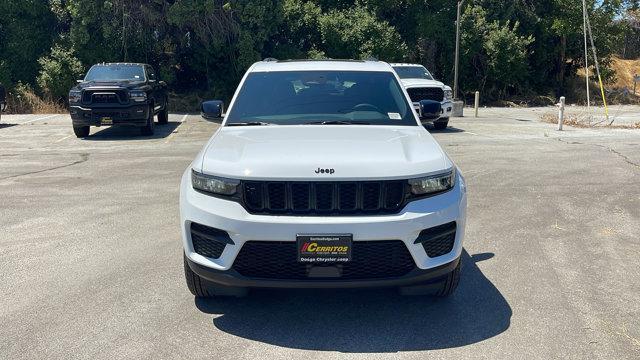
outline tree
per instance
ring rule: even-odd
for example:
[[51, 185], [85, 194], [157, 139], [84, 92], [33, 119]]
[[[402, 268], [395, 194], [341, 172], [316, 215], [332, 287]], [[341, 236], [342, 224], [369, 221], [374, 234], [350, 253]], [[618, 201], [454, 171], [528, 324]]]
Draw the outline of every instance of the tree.
[[33, 84], [38, 71], [37, 59], [49, 50], [54, 39], [56, 25], [55, 18], [48, 6], [47, 2], [40, 0], [23, 0], [19, 1], [0, 1], [0, 82], [9, 87], [13, 84], [20, 82]]
[[462, 88], [468, 91], [479, 90], [483, 92], [485, 98], [492, 99], [504, 98], [509, 95], [516, 95], [521, 93], [523, 89], [523, 84], [529, 76], [527, 60], [528, 54], [528, 47], [533, 41], [533, 37], [518, 35], [519, 22], [517, 22], [512, 26], [509, 21], [502, 24], [497, 20], [487, 20], [488, 13], [483, 7], [476, 5], [466, 9], [461, 19], [462, 34], [461, 41], [461, 63], [472, 66], [462, 66], [463, 82]]
[[82, 63], [75, 57], [75, 51], [73, 49], [66, 49], [56, 44], [52, 49], [50, 54], [37, 60], [41, 67], [40, 73], [37, 78], [37, 83], [45, 94], [52, 99], [59, 102], [65, 100], [69, 90], [80, 76], [82, 75], [83, 71]]
[[319, 20], [319, 29], [322, 36], [322, 49], [330, 58], [352, 58], [361, 59], [373, 56], [385, 61], [399, 61], [405, 59], [408, 54], [408, 48], [396, 30], [387, 22], [376, 17], [376, 15], [360, 5], [344, 10], [332, 10], [322, 15]]

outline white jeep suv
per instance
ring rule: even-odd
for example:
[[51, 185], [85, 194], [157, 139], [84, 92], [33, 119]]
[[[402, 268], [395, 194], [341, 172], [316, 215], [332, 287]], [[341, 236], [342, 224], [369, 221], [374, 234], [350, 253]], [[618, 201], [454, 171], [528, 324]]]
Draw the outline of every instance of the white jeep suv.
[[[452, 91], [450, 87], [434, 79], [430, 72], [424, 66], [417, 64], [392, 63], [391, 65], [399, 76], [412, 101], [418, 113], [422, 123], [433, 123], [435, 129], [446, 129], [453, 109], [452, 96]], [[439, 114], [423, 114], [420, 110], [419, 102], [423, 100], [431, 100], [441, 102], [441, 110]]]
[[[285, 61], [269, 60], [253, 64], [243, 78], [223, 119], [221, 101], [206, 101], [201, 106], [202, 117], [222, 124], [184, 173], [180, 194], [181, 227], [184, 250], [184, 267], [188, 288], [195, 296], [242, 295], [251, 287], [290, 288], [400, 287], [406, 293], [428, 293], [446, 297], [456, 289], [460, 274], [460, 259], [465, 228], [466, 198], [465, 182], [458, 169], [420, 122], [398, 77], [389, 64], [375, 61]], [[425, 111], [437, 112], [432, 103], [424, 103]]]

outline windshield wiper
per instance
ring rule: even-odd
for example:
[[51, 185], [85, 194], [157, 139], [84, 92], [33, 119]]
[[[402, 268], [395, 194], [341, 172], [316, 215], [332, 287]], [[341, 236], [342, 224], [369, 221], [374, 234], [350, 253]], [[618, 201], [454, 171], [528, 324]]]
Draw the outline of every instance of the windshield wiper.
[[338, 120], [330, 120], [328, 121], [318, 121], [305, 123], [305, 125], [368, 125], [371, 123], [364, 121], [360, 121]]
[[243, 122], [231, 123], [225, 124], [228, 126], [268, 126], [275, 125], [277, 124], [266, 122], [254, 121], [252, 122]]

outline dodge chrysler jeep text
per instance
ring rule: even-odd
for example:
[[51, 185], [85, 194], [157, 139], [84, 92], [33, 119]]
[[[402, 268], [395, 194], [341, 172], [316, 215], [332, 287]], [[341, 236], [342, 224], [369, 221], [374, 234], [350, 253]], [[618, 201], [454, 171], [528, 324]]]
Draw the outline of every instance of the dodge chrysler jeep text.
[[[223, 119], [222, 101], [202, 102], [201, 111], [205, 119], [221, 122], [221, 126], [184, 173], [180, 193], [181, 227], [184, 249], [184, 267], [188, 288], [195, 296], [238, 295], [256, 287], [287, 288], [399, 287], [406, 293], [433, 293], [440, 296], [451, 295], [458, 284], [463, 240], [465, 230], [466, 192], [465, 182], [458, 169], [420, 122], [409, 97], [390, 64], [374, 61], [268, 61], [255, 63], [244, 76]], [[427, 100], [421, 104], [425, 111], [440, 114], [440, 103]]]

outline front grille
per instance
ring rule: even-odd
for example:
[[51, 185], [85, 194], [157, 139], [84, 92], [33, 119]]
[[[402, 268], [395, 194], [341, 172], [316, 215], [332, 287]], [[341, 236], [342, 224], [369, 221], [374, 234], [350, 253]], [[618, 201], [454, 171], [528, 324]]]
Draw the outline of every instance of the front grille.
[[406, 181], [338, 182], [268, 182], [246, 181], [242, 183], [242, 199], [244, 207], [252, 214], [299, 214], [312, 215], [317, 214], [324, 215], [339, 214], [380, 213], [395, 213], [401, 210], [409, 194], [409, 188]]
[[122, 90], [84, 90], [82, 97], [82, 102], [86, 104], [111, 104], [128, 103], [128, 96], [126, 91]]
[[425, 251], [430, 258], [441, 256], [450, 253], [453, 249], [456, 233], [456, 222], [452, 222], [441, 225], [421, 231], [415, 243], [421, 243]]
[[407, 91], [413, 103], [414, 102], [418, 102], [422, 100], [432, 100], [441, 102], [444, 98], [444, 92], [441, 88], [437, 88], [408, 88]]
[[209, 227], [196, 223], [192, 223], [190, 229], [192, 242], [195, 252], [203, 256], [216, 259], [220, 257], [227, 243], [233, 243], [225, 231]]
[[[341, 276], [337, 278], [327, 278], [336, 281], [345, 280], [394, 278], [406, 275], [416, 267], [411, 255], [403, 242], [398, 240], [386, 240], [382, 241], [353, 241], [352, 260], [346, 263], [328, 265], [338, 267], [341, 272]], [[233, 265], [233, 269], [243, 276], [251, 278], [279, 280], [298, 280], [309, 279], [308, 275], [309, 269], [315, 265], [297, 262], [297, 247], [296, 242], [278, 242], [250, 241], [244, 244]], [[328, 266], [324, 264], [314, 266]]]

